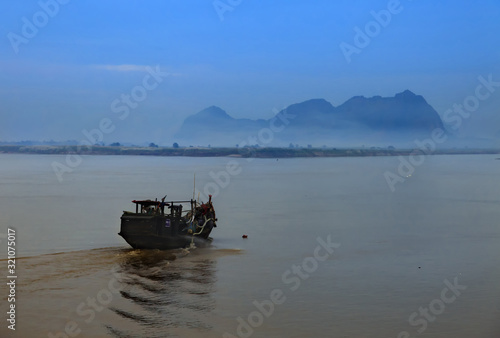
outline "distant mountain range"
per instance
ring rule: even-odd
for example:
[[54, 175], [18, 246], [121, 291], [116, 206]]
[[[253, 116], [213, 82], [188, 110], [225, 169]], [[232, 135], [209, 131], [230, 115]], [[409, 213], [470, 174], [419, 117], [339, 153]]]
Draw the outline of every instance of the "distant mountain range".
[[211, 106], [185, 119], [174, 138], [184, 145], [233, 146], [237, 145], [282, 146], [293, 144], [320, 146], [324, 145], [333, 146], [365, 146], [382, 145], [407, 146], [418, 137], [429, 137], [432, 130], [439, 128], [445, 129], [438, 113], [426, 101], [421, 95], [415, 95], [409, 89], [392, 97], [375, 96], [370, 98], [356, 96], [336, 107], [324, 99], [314, 99], [288, 106], [271, 119], [265, 120], [235, 119], [219, 107]]

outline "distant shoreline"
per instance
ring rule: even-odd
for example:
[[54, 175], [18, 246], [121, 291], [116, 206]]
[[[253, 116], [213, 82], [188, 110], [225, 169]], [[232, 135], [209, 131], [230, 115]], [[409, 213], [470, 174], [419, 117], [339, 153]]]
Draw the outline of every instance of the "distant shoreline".
[[[174, 156], [197, 157], [222, 157], [265, 158], [342, 157], [390, 156], [407, 156], [411, 154], [422, 154], [423, 152], [418, 149], [395, 149], [373, 148], [289, 148], [259, 147], [255, 148], [219, 147], [206, 148], [202, 147], [190, 147], [182, 148], [160, 147], [156, 148], [150, 147], [101, 146], [84, 147], [74, 146], [46, 146], [40, 145], [32, 146], [10, 145], [0, 145], [0, 154], [41, 154], [64, 155], [72, 154], [87, 155], [124, 155], [147, 156]], [[431, 155], [486, 154], [500, 154], [500, 149], [442, 149], [425, 153]]]

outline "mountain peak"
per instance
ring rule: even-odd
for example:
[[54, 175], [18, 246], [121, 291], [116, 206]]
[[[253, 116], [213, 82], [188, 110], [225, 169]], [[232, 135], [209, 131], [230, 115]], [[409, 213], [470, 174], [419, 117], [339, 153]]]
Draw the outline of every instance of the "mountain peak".
[[397, 93], [395, 96], [396, 99], [411, 99], [422, 98], [422, 96], [414, 94], [413, 92], [407, 89], [400, 93]]
[[299, 103], [293, 104], [286, 109], [293, 110], [305, 111], [306, 113], [317, 112], [329, 112], [334, 109], [330, 102], [326, 101], [325, 99], [319, 98], [317, 99], [312, 99]]
[[415, 94], [411, 91], [407, 89], [400, 93], [397, 93], [396, 96], [418, 96]]
[[215, 106], [211, 106], [209, 107], [204, 109], [197, 114], [204, 114], [222, 116], [227, 115], [226, 111], [219, 107]]
[[223, 118], [231, 118], [224, 110], [219, 107], [214, 105], [204, 109], [197, 113], [195, 116], [200, 117], [204, 117]]
[[310, 99], [303, 102], [301, 103], [306, 104], [330, 104], [329, 102], [322, 98], [317, 98], [313, 99]]

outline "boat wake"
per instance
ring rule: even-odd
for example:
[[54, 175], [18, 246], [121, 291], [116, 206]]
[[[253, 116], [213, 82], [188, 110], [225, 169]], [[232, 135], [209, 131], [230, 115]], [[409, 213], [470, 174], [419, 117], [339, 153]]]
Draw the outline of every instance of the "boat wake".
[[[29, 322], [23, 323], [23, 336], [45, 336], [50, 333], [63, 332], [69, 320], [74, 321], [82, 332], [81, 337], [100, 336], [131, 337], [143, 336], [148, 337], [183, 336], [182, 330], [210, 330], [211, 326], [209, 316], [215, 305], [213, 294], [216, 288], [217, 260], [221, 257], [240, 253], [240, 250], [210, 248], [198, 248], [194, 246], [185, 249], [163, 250], [139, 250], [117, 247], [51, 254], [21, 258], [18, 262], [18, 266], [19, 318], [30, 318]], [[0, 292], [8, 292], [4, 285], [0, 285]], [[40, 332], [40, 327], [46, 328], [47, 332]]]

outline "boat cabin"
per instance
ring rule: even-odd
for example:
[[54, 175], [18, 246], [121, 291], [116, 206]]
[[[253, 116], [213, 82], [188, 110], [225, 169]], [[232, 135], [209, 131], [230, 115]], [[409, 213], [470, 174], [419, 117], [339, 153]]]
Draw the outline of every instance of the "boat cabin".
[[[161, 215], [163, 216], [168, 215], [172, 217], [177, 218], [182, 216], [183, 203], [185, 204], [189, 203], [192, 211], [196, 205], [196, 201], [192, 200], [186, 201], [173, 201], [167, 202], [155, 200], [156, 201], [148, 200], [134, 200], [132, 201], [136, 206], [135, 214]], [[165, 213], [165, 206], [170, 210]]]

